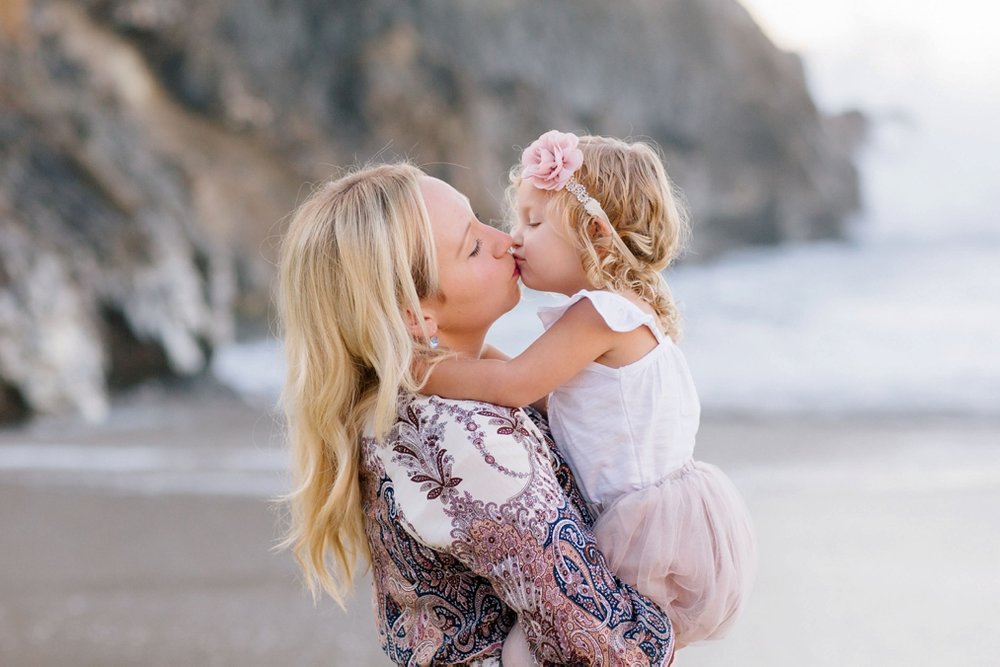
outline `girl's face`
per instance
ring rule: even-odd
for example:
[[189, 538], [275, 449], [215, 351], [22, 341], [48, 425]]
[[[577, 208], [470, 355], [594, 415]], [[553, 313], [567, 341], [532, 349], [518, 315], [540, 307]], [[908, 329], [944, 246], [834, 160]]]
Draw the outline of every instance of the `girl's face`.
[[516, 191], [517, 223], [513, 233], [514, 255], [524, 284], [532, 289], [572, 295], [582, 289], [592, 289], [583, 269], [579, 253], [568, 236], [565, 222], [556, 215], [550, 204], [552, 194], [536, 188], [527, 182], [521, 182]]
[[468, 198], [443, 181], [429, 176], [420, 179], [420, 187], [430, 221], [436, 249], [441, 296], [430, 298], [425, 306], [434, 312], [439, 336], [446, 347], [459, 348], [466, 341], [483, 336], [496, 319], [514, 307], [520, 299], [517, 267], [509, 250], [513, 242], [509, 235], [479, 221], [472, 210]]

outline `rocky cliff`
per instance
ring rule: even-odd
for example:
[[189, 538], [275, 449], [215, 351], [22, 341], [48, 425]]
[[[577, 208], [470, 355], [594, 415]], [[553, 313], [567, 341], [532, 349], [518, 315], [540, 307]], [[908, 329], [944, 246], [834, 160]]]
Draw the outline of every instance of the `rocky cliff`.
[[671, 173], [687, 194], [695, 223], [694, 258], [746, 243], [836, 237], [859, 202], [852, 140], [840, 121], [818, 113], [809, 95], [798, 58], [774, 48], [735, 0], [670, 0], [609, 3], [593, 0], [388, 1], [300, 0], [7, 0], [0, 17], [0, 415], [73, 410], [98, 418], [104, 411], [106, 388], [161, 373], [190, 374], [203, 370], [212, 348], [232, 335], [234, 315], [266, 316], [275, 236], [305, 186], [359, 160], [406, 155], [469, 194], [484, 217], [498, 217], [505, 172], [527, 142], [548, 128], [649, 137], [662, 145]]

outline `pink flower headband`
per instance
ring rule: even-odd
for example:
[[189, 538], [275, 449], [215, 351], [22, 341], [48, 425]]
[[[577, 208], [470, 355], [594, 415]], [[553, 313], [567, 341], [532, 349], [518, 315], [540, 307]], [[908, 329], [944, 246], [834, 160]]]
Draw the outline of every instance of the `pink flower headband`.
[[583, 152], [578, 148], [579, 138], [574, 134], [551, 130], [543, 134], [523, 151], [521, 158], [522, 170], [521, 177], [538, 189], [556, 191], [564, 189], [573, 194], [591, 216], [601, 219], [610, 226], [609, 219], [598, 201], [589, 195], [586, 189], [573, 175], [583, 163]]

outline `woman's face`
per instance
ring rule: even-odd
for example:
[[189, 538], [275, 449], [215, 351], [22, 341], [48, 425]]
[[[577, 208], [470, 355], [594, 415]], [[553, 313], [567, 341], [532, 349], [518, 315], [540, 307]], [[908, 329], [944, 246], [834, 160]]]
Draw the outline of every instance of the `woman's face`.
[[425, 308], [433, 311], [442, 345], [458, 348], [467, 340], [481, 339], [495, 320], [515, 306], [520, 298], [517, 265], [509, 251], [513, 241], [509, 235], [479, 221], [472, 210], [468, 199], [448, 184], [436, 178], [424, 177], [420, 179], [420, 188], [429, 217], [436, 249], [441, 296], [426, 299]]

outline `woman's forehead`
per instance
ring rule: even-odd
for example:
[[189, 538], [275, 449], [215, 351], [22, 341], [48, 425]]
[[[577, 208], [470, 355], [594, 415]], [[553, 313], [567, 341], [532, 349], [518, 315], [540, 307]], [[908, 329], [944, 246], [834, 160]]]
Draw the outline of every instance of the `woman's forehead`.
[[443, 181], [432, 177], [421, 177], [420, 188], [433, 232], [438, 246], [458, 246], [462, 244], [473, 215], [468, 198]]

